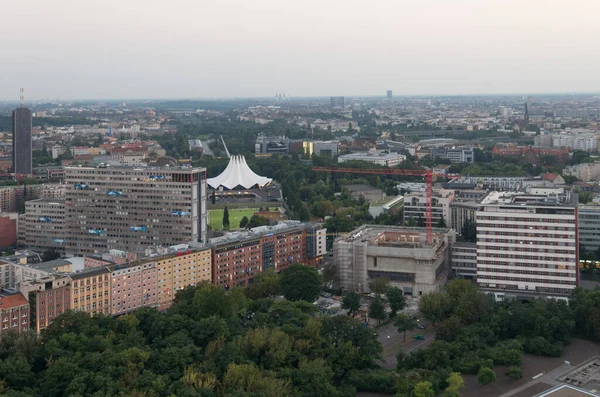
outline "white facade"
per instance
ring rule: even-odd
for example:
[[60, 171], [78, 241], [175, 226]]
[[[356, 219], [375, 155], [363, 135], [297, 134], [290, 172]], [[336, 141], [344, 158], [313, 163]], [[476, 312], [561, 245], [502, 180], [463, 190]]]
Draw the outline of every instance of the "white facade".
[[245, 157], [240, 155], [238, 156], [232, 156], [225, 170], [221, 174], [214, 178], [207, 179], [207, 184], [214, 189], [221, 188], [233, 189], [238, 186], [241, 186], [248, 189], [256, 185], [260, 187], [271, 183], [272, 179], [260, 176], [253, 172], [246, 163]]
[[568, 134], [557, 134], [552, 136], [552, 141], [553, 147], [566, 147], [574, 151], [578, 151], [595, 152], [598, 150], [598, 140], [596, 136], [591, 134], [582, 134], [578, 135]]
[[58, 157], [66, 152], [66, 148], [63, 146], [58, 145], [54, 145], [51, 150], [52, 150], [52, 157], [53, 159], [57, 159]]
[[544, 203], [541, 197], [493, 192], [482, 202], [483, 208], [476, 213], [477, 233], [477, 281], [481, 289], [494, 293], [496, 297], [513, 296], [529, 296], [534, 295], [561, 298], [567, 298], [578, 283], [577, 224], [577, 208], [572, 206]]
[[[436, 226], [443, 217], [446, 227], [450, 227], [451, 223], [451, 214], [450, 205], [454, 199], [455, 195], [453, 190], [439, 189], [434, 189], [432, 199], [432, 225]], [[424, 193], [412, 193], [404, 196], [404, 218], [405, 222], [412, 217], [415, 222], [421, 219], [424, 223], [426, 214], [426, 198]]]
[[348, 161], [363, 161], [372, 163], [384, 166], [393, 167], [398, 165], [406, 160], [406, 156], [400, 154], [392, 153], [372, 152], [367, 153], [353, 153], [342, 155], [338, 157], [338, 162], [341, 163]]
[[580, 180], [587, 182], [600, 179], [600, 162], [596, 162], [594, 163], [586, 163], [578, 164], [566, 167], [563, 171], [564, 175], [574, 176]]

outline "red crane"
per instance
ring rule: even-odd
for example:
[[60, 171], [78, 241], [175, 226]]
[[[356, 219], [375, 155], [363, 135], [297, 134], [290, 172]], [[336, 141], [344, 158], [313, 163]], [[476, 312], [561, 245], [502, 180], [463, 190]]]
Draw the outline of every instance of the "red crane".
[[426, 244], [430, 246], [433, 242], [432, 227], [432, 192], [433, 176], [453, 179], [461, 176], [457, 174], [439, 174], [435, 173], [431, 170], [407, 169], [388, 168], [386, 169], [368, 169], [346, 168], [316, 167], [317, 166], [311, 168], [313, 171], [351, 173], [360, 174], [389, 175], [415, 176], [424, 177], [426, 186], [425, 190], [426, 204], [426, 214], [425, 218], [426, 232]]

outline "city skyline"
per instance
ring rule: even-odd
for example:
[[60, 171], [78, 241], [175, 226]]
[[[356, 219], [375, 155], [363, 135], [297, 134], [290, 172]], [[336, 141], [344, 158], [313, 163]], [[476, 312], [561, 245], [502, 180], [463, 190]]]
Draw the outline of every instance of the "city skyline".
[[[485, 1], [463, 0], [449, 4], [436, 0], [421, 3], [385, 2], [365, 9], [359, 2], [342, 3], [336, 2], [280, 5], [268, 0], [246, 3], [239, 1], [215, 4], [204, 4], [180, 0], [173, 3], [130, 1], [125, 6], [113, 0], [97, 5], [59, 0], [51, 3], [34, 1], [27, 4], [11, 3], [6, 11], [11, 17], [0, 28], [0, 34], [11, 38], [4, 49], [7, 56], [0, 67], [0, 99], [8, 100], [16, 97], [20, 87], [26, 87], [26, 99], [53, 98], [216, 98], [271, 97], [276, 92], [284, 92], [293, 97], [318, 96], [383, 95], [388, 88], [398, 95], [452, 95], [518, 93], [599, 92], [600, 84], [593, 79], [599, 55], [589, 49], [597, 47], [600, 28], [593, 20], [600, 10], [600, 4], [583, 0], [568, 3], [531, 1], [526, 8], [518, 1]], [[31, 62], [36, 58], [46, 62]]]

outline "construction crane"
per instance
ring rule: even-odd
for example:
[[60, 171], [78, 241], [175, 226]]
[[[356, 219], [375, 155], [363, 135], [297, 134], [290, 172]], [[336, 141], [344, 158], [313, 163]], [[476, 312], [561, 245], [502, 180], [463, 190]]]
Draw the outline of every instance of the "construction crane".
[[426, 215], [425, 217], [426, 235], [426, 244], [430, 246], [433, 242], [432, 223], [432, 194], [433, 176], [438, 177], [454, 179], [461, 176], [457, 174], [439, 174], [435, 173], [431, 170], [409, 169], [399, 169], [395, 168], [379, 169], [336, 168], [326, 167], [315, 167], [311, 167], [313, 171], [361, 174], [384, 175], [417, 176], [425, 178]]

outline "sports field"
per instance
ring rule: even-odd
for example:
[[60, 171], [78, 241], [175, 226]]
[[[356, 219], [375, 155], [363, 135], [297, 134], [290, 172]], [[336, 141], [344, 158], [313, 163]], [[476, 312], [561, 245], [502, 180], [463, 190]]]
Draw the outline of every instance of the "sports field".
[[[243, 208], [245, 209], [228, 209], [229, 214], [230, 226], [230, 230], [238, 229], [241, 220], [245, 215], [249, 220], [253, 214], [258, 210], [257, 208], [253, 209]], [[214, 209], [208, 211], [209, 220], [209, 224], [212, 230], [222, 230], [223, 228], [222, 222], [224, 210], [220, 209]]]

